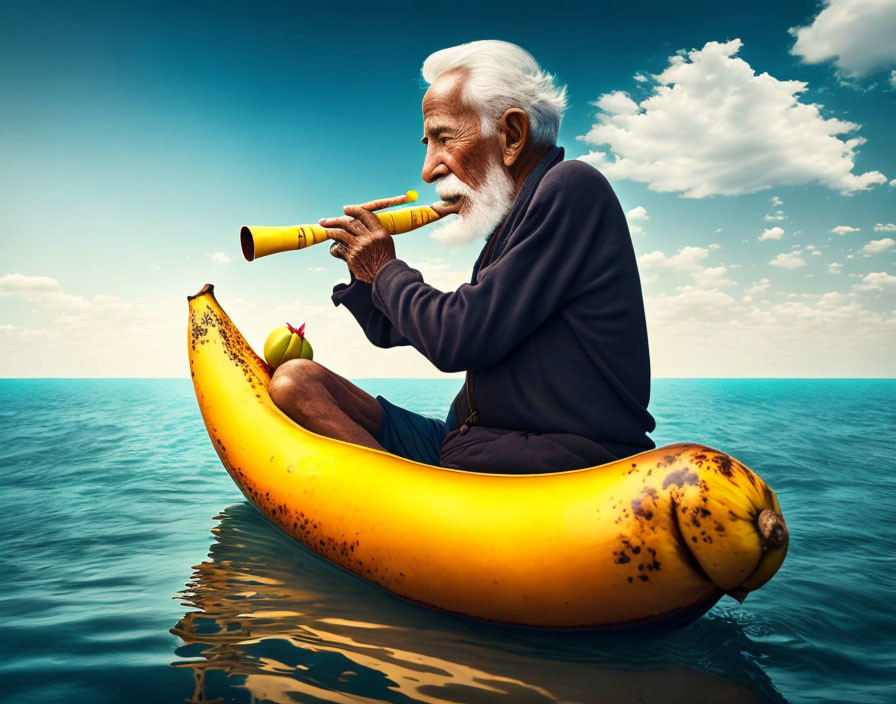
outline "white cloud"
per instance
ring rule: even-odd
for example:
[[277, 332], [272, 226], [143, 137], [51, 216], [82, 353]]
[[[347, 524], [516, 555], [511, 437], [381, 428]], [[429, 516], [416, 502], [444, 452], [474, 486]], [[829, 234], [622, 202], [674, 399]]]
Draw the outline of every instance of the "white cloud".
[[758, 238], [759, 241], [774, 240], [781, 239], [784, 233], [783, 229], [779, 227], [774, 227], [766, 229], [762, 232]]
[[[896, 70], [892, 70], [890, 76], [890, 83], [891, 87], [896, 88]], [[894, 185], [893, 184], [892, 180], [890, 185]]]
[[860, 251], [864, 252], [867, 254], [875, 254], [883, 252], [892, 248], [896, 243], [892, 238], [883, 238], [878, 240], [872, 240], [863, 247]]
[[798, 81], [780, 81], [766, 73], [757, 75], [743, 59], [733, 58], [742, 45], [736, 38], [726, 43], [710, 42], [701, 49], [670, 57], [668, 68], [655, 77], [654, 93], [638, 105], [622, 90], [604, 94], [594, 104], [601, 110], [589, 133], [578, 138], [592, 147], [608, 145], [613, 154], [612, 161], [604, 151], [593, 151], [581, 158], [594, 164], [610, 178], [625, 178], [647, 183], [652, 191], [677, 192], [688, 198], [751, 193], [774, 186], [819, 183], [848, 195], [887, 181], [878, 171], [853, 174], [855, 149], [866, 141], [859, 137], [843, 140], [835, 135], [857, 131], [859, 124], [821, 116], [817, 105], [801, 103], [798, 98], [808, 84]]
[[860, 230], [860, 228], [853, 227], [845, 225], [840, 225], [831, 229], [831, 232], [840, 235], [842, 235], [853, 232], [856, 232]]
[[644, 234], [644, 228], [635, 221], [643, 221], [650, 220], [646, 210], [643, 206], [637, 206], [626, 213], [630, 234]]
[[32, 276], [15, 273], [0, 277], [0, 296], [12, 299], [11, 306], [18, 299], [27, 302], [29, 319], [39, 321], [29, 326], [16, 325], [0, 331], [0, 376], [182, 376], [186, 374], [183, 337], [184, 312], [181, 299], [159, 302], [150, 306], [125, 302], [111, 296], [100, 294], [90, 298], [66, 293], [57, 280], [46, 276]]
[[594, 104], [606, 112], [632, 116], [636, 116], [640, 110], [639, 105], [632, 100], [625, 91], [614, 91], [603, 95]]
[[306, 269], [311, 272], [324, 272], [328, 271], [327, 268], [318, 266], [310, 266]]
[[843, 305], [849, 300], [847, 295], [845, 295], [839, 292], [834, 291], [832, 292], [828, 292], [822, 295], [818, 300], [818, 306], [826, 308], [831, 308]]
[[644, 75], [639, 73], [634, 75], [634, 79], [639, 82], [645, 82], [649, 79]]
[[875, 272], [868, 274], [862, 278], [862, 282], [853, 286], [853, 290], [870, 292], [896, 289], [896, 276], [883, 272]]
[[222, 265], [231, 263], [232, 259], [230, 256], [223, 252], [216, 252], [208, 254], [208, 255], [213, 263]]
[[650, 220], [646, 210], [643, 206], [637, 206], [626, 213], [626, 218], [629, 220]]
[[773, 207], [778, 207], [782, 205], [783, 204], [783, 200], [778, 196], [773, 196], [771, 200], [771, 203]]
[[875, 232], [896, 232], [896, 224], [890, 223], [885, 224], [881, 223], [877, 223], [873, 228]]
[[782, 221], [786, 219], [782, 211], [778, 210], [774, 215], [770, 214], [765, 214], [764, 220], [768, 222], [773, 221]]
[[676, 255], [668, 257], [661, 251], [657, 250], [640, 256], [638, 260], [639, 267], [646, 269], [664, 268], [682, 271], [691, 271], [700, 267], [699, 262], [708, 257], [708, 249], [700, 247], [690, 246], [682, 248]]
[[791, 28], [789, 32], [797, 39], [790, 53], [801, 57], [805, 63], [815, 64], [833, 60], [841, 73], [848, 77], [859, 77], [893, 65], [896, 61], [896, 4], [890, 0], [828, 0], [825, 7], [808, 26]]
[[770, 265], [785, 269], [794, 269], [807, 265], [800, 255], [801, 251], [797, 250], [792, 252], [779, 254], [774, 259], [769, 261]]
[[45, 276], [30, 276], [17, 273], [0, 276], [0, 295], [19, 295], [28, 300], [33, 300], [49, 294], [54, 294], [61, 291], [61, 286], [56, 279]]
[[[691, 282], [667, 294], [645, 296], [651, 340], [652, 367], [658, 376], [796, 376], [891, 375], [895, 324], [892, 314], [876, 313], [863, 307], [863, 301], [880, 301], [882, 291], [896, 291], [896, 277], [880, 272], [866, 275], [851, 293], [808, 296], [783, 304], [737, 297], [719, 287], [726, 284], [724, 267], [704, 267], [711, 254], [699, 247], [682, 249], [674, 255], [652, 257], [672, 274], [686, 274]], [[182, 296], [149, 304], [131, 303], [106, 295], [82, 296], [68, 294], [53, 277], [10, 274], [0, 277], [0, 291], [6, 305], [36, 307], [46, 322], [25, 324], [0, 324], [0, 376], [187, 376], [184, 335], [185, 313]], [[385, 350], [371, 347], [351, 315], [342, 308], [334, 309], [328, 300], [315, 306], [300, 298], [275, 303], [218, 296], [225, 308], [254, 348], [259, 351], [268, 331], [284, 322], [305, 323], [318, 360], [347, 378], [387, 376], [443, 377], [415, 349], [404, 347]], [[445, 278], [468, 279], [468, 272], [454, 272], [448, 263], [434, 259], [421, 265], [427, 279]], [[758, 298], [772, 290], [766, 278], [744, 291]], [[684, 323], [700, 345], [681, 345], [681, 334]], [[806, 349], [824, 350], [824, 354], [806, 355]], [[357, 349], [366, 350], [359, 360]]]
[[718, 243], [712, 243], [708, 245], [708, 249], [711, 250], [716, 250], [721, 249], [721, 245]]
[[[879, 313], [865, 306], [862, 294], [830, 292], [782, 302], [756, 301], [750, 296], [737, 300], [723, 292], [685, 286], [670, 294], [646, 296], [645, 302], [650, 340], [651, 366], [656, 376], [728, 377], [807, 376], [892, 376], [892, 350], [896, 344], [896, 317], [891, 313]], [[681, 329], [687, 329], [688, 335], [701, 341], [699, 345], [681, 346]]]
[[[186, 311], [183, 296], [174, 296], [148, 304], [124, 301], [108, 295], [80, 296], [67, 294], [57, 280], [49, 277], [10, 274], [0, 277], [0, 296], [8, 310], [25, 307], [26, 323], [0, 325], [0, 376], [129, 377], [183, 377], [188, 375], [185, 337]], [[252, 347], [260, 354], [267, 333], [287, 320], [296, 324], [307, 323], [306, 330], [317, 360], [346, 378], [403, 376], [408, 377], [458, 377], [441, 373], [411, 346], [385, 350], [372, 347], [353, 317], [343, 308], [335, 309], [325, 295], [326, 304], [312, 305], [301, 299], [277, 301], [234, 299], [219, 295], [220, 301]], [[429, 266], [439, 270], [444, 288], [448, 288], [448, 279], [460, 276], [437, 262]]]
[[658, 250], [641, 255], [638, 259], [639, 269], [645, 282], [653, 282], [657, 276], [651, 272], [670, 272], [676, 275], [689, 274], [700, 288], [708, 289], [735, 284], [727, 276], [728, 268], [724, 266], [705, 267], [702, 263], [708, 256], [710, 251], [713, 247], [708, 248], [689, 246], [681, 249], [674, 255], [667, 257], [663, 252]]
[[733, 285], [736, 283], [727, 277], [727, 268], [723, 266], [718, 266], [714, 267], [706, 267], [697, 277], [699, 285], [707, 288], [711, 288]]
[[896, 179], [894, 179], [889, 182], [890, 187], [896, 187]]
[[17, 296], [33, 304], [40, 306], [55, 306], [61, 310], [71, 311], [84, 309], [90, 306], [89, 302], [78, 296], [74, 296], [64, 293], [60, 284], [56, 279], [45, 276], [32, 276], [16, 273], [0, 276], [0, 296]]
[[842, 264], [835, 262], [828, 265], [828, 272], [832, 274], [840, 274], [842, 270]]
[[770, 282], [768, 278], [764, 278], [744, 290], [745, 296], [744, 301], [748, 302], [752, 301], [755, 297], [767, 291], [770, 287]]
[[587, 154], [579, 156], [578, 159], [594, 165], [598, 168], [606, 168], [605, 165], [607, 157], [607, 153], [602, 151], [589, 150]]

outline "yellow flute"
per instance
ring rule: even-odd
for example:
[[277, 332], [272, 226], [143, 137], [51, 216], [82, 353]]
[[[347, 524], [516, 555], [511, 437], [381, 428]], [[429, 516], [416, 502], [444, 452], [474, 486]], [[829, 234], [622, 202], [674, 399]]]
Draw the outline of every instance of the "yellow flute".
[[[301, 249], [328, 240], [326, 229], [318, 224], [287, 226], [242, 226], [240, 234], [242, 252], [247, 261], [252, 261], [257, 258], [280, 252]], [[440, 218], [439, 214], [429, 206], [421, 205], [374, 213], [387, 232], [393, 235], [410, 231], [428, 224]], [[416, 191], [408, 191], [407, 202], [414, 202], [417, 198]]]

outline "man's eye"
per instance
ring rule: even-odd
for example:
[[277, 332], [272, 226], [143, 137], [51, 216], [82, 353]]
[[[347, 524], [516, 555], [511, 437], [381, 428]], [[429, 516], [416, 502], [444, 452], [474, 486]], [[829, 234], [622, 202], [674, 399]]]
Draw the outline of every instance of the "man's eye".
[[447, 142], [452, 138], [448, 137], [440, 137], [439, 140], [443, 145], [448, 143]]

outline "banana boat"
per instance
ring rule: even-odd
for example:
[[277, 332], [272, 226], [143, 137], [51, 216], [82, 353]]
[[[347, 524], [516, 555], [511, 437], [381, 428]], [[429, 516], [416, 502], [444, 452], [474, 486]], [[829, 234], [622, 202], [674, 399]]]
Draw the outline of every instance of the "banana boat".
[[659, 625], [680, 626], [701, 616], [726, 593], [741, 601], [775, 574], [785, 558], [789, 536], [775, 493], [749, 469], [728, 455], [699, 444], [675, 444], [597, 467], [543, 474], [487, 474], [436, 467], [316, 434], [296, 424], [276, 407], [267, 392], [272, 368], [256, 354], [215, 299], [211, 284], [189, 300], [188, 346], [191, 375], [202, 416], [219, 459], [244, 495], [275, 525], [319, 555], [397, 595], [442, 610], [479, 619], [537, 627], [625, 629]]

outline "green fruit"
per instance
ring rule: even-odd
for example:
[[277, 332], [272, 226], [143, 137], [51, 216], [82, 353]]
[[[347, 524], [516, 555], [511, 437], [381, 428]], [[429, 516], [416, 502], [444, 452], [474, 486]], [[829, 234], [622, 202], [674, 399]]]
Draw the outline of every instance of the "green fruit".
[[304, 337], [304, 323], [297, 329], [288, 323], [283, 327], [277, 328], [268, 335], [264, 345], [264, 357], [268, 364], [275, 369], [284, 362], [293, 359], [313, 359], [313, 351], [311, 345]]

